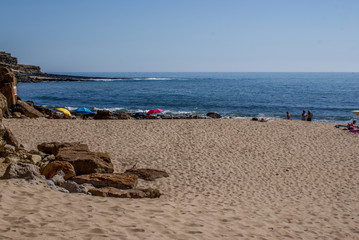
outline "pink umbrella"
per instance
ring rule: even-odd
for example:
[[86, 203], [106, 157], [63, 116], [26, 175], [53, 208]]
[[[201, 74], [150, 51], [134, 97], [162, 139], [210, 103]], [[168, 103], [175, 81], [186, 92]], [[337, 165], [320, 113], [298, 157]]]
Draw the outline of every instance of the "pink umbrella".
[[152, 109], [148, 111], [147, 114], [148, 115], [162, 112], [164, 111], [161, 109]]

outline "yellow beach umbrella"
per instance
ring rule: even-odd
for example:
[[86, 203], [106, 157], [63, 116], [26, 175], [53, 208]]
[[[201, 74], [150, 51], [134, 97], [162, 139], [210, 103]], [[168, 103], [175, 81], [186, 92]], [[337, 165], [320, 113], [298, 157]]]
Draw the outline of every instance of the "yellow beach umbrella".
[[63, 108], [56, 108], [55, 110], [63, 113], [68, 116], [73, 116], [71, 114], [67, 109]]
[[355, 115], [359, 116], [359, 110], [355, 110], [353, 111], [352, 111]]

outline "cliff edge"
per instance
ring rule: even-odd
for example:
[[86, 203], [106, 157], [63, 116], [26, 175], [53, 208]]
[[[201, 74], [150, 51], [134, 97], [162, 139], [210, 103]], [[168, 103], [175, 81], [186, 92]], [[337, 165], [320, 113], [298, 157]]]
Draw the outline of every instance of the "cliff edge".
[[42, 73], [40, 66], [30, 65], [18, 64], [18, 59], [10, 54], [0, 50], [0, 67], [5, 67], [11, 70], [15, 76], [18, 82], [32, 82], [55, 81], [85, 81], [97, 79], [129, 79], [127, 78], [119, 78], [97, 77], [90, 77], [80, 76], [64, 75], [54, 74]]
[[6, 67], [10, 69], [14, 74], [18, 82], [31, 82], [31, 76], [40, 75], [42, 75], [41, 69], [39, 66], [18, 64], [18, 61], [16, 57], [11, 56], [11, 54], [9, 53], [4, 52], [0, 52], [0, 66]]

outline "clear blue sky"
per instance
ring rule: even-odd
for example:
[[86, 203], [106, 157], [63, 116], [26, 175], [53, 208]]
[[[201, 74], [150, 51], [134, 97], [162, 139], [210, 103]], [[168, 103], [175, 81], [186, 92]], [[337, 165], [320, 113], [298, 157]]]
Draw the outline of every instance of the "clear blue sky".
[[59, 1], [43, 0], [0, 0], [0, 20], [1, 24], [0, 37], [0, 51], [6, 51], [18, 58], [20, 63], [38, 65], [46, 72], [183, 72], [267, 72], [303, 72], [322, 71], [326, 72], [359, 71], [359, 0], [176, 0], [63, 0]]

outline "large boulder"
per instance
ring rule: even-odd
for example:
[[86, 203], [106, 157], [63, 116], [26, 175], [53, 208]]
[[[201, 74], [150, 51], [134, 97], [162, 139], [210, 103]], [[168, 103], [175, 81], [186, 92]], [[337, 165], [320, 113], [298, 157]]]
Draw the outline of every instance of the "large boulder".
[[70, 143], [66, 142], [60, 143], [62, 142], [52, 142], [48, 143], [42, 143], [37, 146], [38, 150], [45, 153], [50, 154], [57, 155], [60, 149], [70, 149], [73, 151], [83, 151], [88, 152], [89, 150], [88, 145], [79, 143], [79, 142]]
[[117, 119], [111, 111], [107, 110], [98, 110], [96, 114], [95, 114], [93, 118], [96, 119], [108, 119], [106, 120], [111, 119], [109, 120], [113, 119]]
[[111, 187], [107, 187], [105, 188], [89, 188], [88, 190], [92, 195], [96, 196], [105, 197], [126, 198], [157, 198], [161, 196], [160, 190], [156, 189], [150, 189], [152, 188], [146, 189], [131, 189], [123, 190]]
[[127, 120], [131, 119], [131, 115], [127, 113], [121, 112], [120, 112], [117, 114], [118, 118], [118, 119]]
[[41, 173], [43, 175], [48, 179], [50, 179], [54, 177], [58, 172], [62, 171], [64, 174], [63, 178], [66, 180], [75, 176], [76, 176], [76, 173], [73, 166], [68, 162], [62, 161], [55, 161], [46, 165], [46, 166]]
[[164, 177], [169, 177], [168, 173], [166, 171], [154, 169], [147, 169], [144, 168], [140, 169], [128, 169], [124, 172], [137, 175], [138, 177], [147, 181], [153, 181], [156, 179]]
[[74, 168], [77, 175], [81, 175], [95, 173], [114, 173], [114, 168], [108, 153], [97, 152], [83, 151], [78, 151], [71, 149], [63, 148], [58, 151], [56, 156], [56, 160], [69, 162]]
[[0, 65], [0, 91], [6, 98], [8, 107], [12, 107], [11, 106], [16, 104], [17, 100], [16, 92], [16, 88], [17, 82], [15, 77], [11, 70], [5, 67], [1, 67]]
[[93, 174], [77, 176], [72, 178], [71, 181], [73, 181], [79, 184], [83, 184], [85, 183], [93, 185], [95, 187], [101, 188], [104, 187], [112, 187], [120, 189], [132, 189], [136, 187], [138, 180], [138, 176], [133, 174], [127, 173], [103, 173], [105, 174], [97, 173], [93, 173]]
[[35, 166], [37, 165], [22, 163], [18, 162], [20, 163], [13, 163], [9, 164], [9, 165], [5, 171], [4, 175], [0, 178], [2, 179], [21, 178], [30, 179], [34, 179], [35, 177], [40, 175], [39, 171], [39, 167]]
[[223, 117], [219, 114], [215, 112], [209, 112], [205, 115], [212, 118], [220, 118]]
[[5, 134], [3, 136], [4, 140], [9, 144], [17, 147], [20, 145], [18, 141], [10, 129], [6, 128]]
[[19, 112], [27, 117], [31, 118], [35, 118], [44, 117], [44, 115], [33, 107], [31, 106], [27, 103], [22, 101], [23, 100], [18, 100], [16, 106], [14, 106], [14, 110], [15, 108], [17, 112]]

